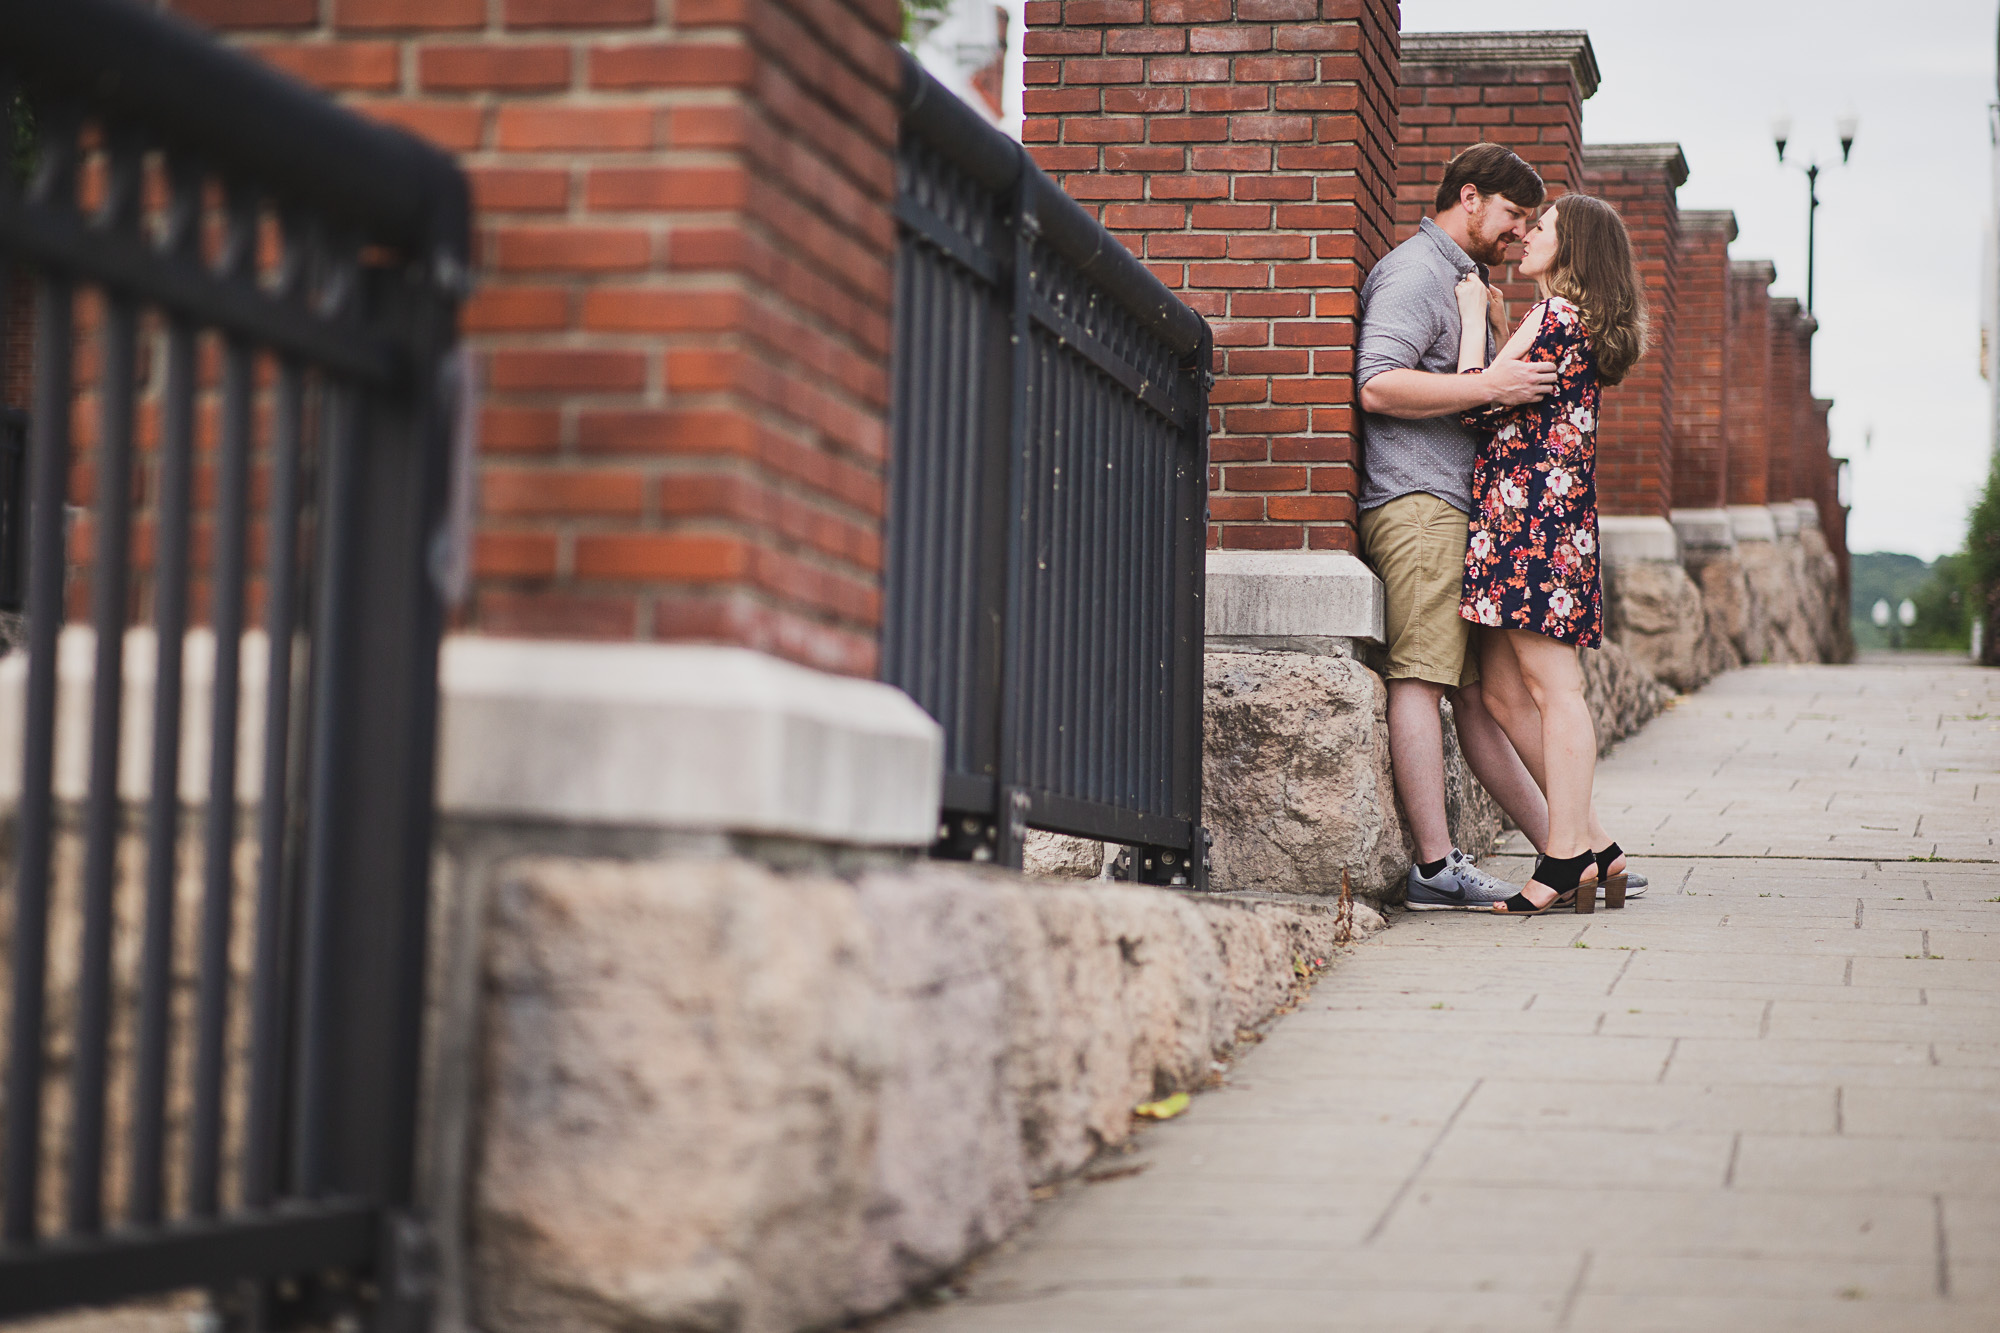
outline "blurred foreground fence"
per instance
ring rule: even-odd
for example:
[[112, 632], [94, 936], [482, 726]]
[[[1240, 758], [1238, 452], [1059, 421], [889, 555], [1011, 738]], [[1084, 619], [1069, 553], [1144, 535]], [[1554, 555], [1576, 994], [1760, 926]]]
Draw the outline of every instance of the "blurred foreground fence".
[[941, 722], [947, 739], [939, 854], [1019, 864], [1026, 829], [1036, 828], [1129, 845], [1134, 876], [1155, 883], [1205, 883], [1200, 807], [1202, 645], [1209, 328], [1001, 134], [907, 58], [897, 214], [900, 223], [883, 673]]
[[[423, 1317], [425, 1238], [410, 1218], [441, 605], [435, 578], [448, 468], [455, 329], [469, 227], [464, 180], [450, 160], [407, 136], [366, 122], [175, 20], [123, 0], [0, 2], [0, 140], [32, 152], [31, 183], [0, 169], [0, 266], [34, 283], [34, 387], [29, 429], [28, 651], [5, 661], [6, 698], [25, 699], [13, 810], [0, 1317], [194, 1287], [215, 1291], [237, 1327], [266, 1327], [371, 1310], [374, 1327], [412, 1326]], [[63, 508], [72, 479], [90, 476], [97, 499], [66, 534]], [[90, 628], [64, 626], [69, 607], [89, 608]], [[194, 711], [182, 745], [183, 698], [206, 701]]]

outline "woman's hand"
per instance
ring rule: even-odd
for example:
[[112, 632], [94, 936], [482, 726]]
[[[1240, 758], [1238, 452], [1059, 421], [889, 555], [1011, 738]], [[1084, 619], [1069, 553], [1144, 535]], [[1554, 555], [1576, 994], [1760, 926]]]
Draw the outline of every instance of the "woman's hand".
[[1496, 344], [1505, 342], [1508, 337], [1506, 298], [1498, 286], [1488, 286], [1489, 302], [1487, 313], [1489, 328]]
[[1468, 273], [1456, 286], [1454, 291], [1463, 323], [1468, 324], [1484, 321], [1488, 314], [1490, 299], [1487, 287], [1477, 273]]

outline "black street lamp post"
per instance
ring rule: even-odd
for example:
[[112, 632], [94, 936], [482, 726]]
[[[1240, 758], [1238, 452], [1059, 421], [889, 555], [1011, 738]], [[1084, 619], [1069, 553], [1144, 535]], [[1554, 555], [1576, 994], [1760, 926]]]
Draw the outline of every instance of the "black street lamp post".
[[[1805, 309], [1808, 314], [1813, 314], [1814, 265], [1816, 210], [1821, 205], [1815, 190], [1820, 168], [1816, 160], [1800, 167], [1808, 176], [1808, 231], [1807, 276], [1805, 291]], [[1848, 161], [1858, 126], [1858, 118], [1851, 113], [1838, 118], [1837, 125], [1842, 151], [1842, 164]], [[1773, 122], [1773, 136], [1779, 160], [1783, 164], [1791, 130], [1790, 118], [1782, 116]]]

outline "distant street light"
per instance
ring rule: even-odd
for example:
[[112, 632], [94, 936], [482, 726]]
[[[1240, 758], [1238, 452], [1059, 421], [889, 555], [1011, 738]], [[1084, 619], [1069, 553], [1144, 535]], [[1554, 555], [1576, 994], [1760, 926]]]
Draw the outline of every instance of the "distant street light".
[[1897, 617], [1900, 624], [1906, 628], [1913, 626], [1917, 618], [1917, 610], [1912, 601], [1906, 598], [1902, 600], [1897, 610]]
[[1879, 628], [1886, 628], [1890, 621], [1892, 613], [1889, 602], [1885, 599], [1878, 599], [1872, 608], [1871, 617], [1875, 626]]
[[[1805, 291], [1805, 311], [1813, 314], [1816, 210], [1820, 204], [1816, 194], [1816, 183], [1820, 168], [1815, 160], [1799, 168], [1807, 174], [1809, 186], [1807, 276]], [[1842, 150], [1842, 164], [1848, 161], [1858, 128], [1858, 117], [1851, 112], [1837, 118], [1836, 127]], [[1781, 115], [1773, 120], [1772, 132], [1779, 160], [1784, 164], [1787, 145], [1791, 136], [1792, 123], [1790, 117]]]

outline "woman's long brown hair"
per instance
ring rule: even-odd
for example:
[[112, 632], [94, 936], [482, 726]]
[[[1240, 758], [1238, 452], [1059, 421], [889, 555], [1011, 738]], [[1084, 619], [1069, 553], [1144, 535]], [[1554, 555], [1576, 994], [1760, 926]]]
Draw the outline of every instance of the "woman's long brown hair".
[[1606, 384], [1618, 384], [1646, 349], [1648, 316], [1627, 230], [1619, 214], [1610, 204], [1594, 196], [1572, 193], [1555, 200], [1557, 247], [1544, 284], [1550, 293], [1569, 299], [1580, 308], [1586, 334], [1594, 352], [1600, 377]]

